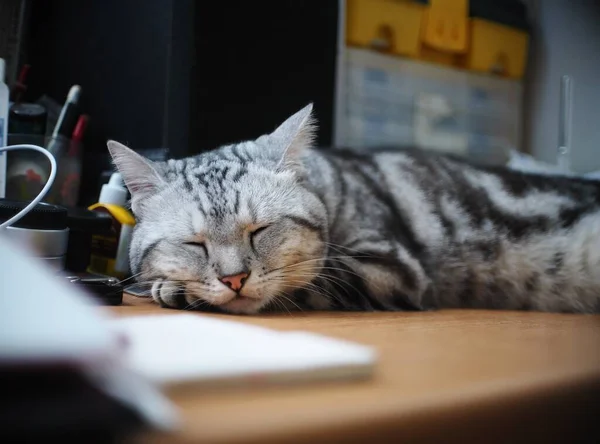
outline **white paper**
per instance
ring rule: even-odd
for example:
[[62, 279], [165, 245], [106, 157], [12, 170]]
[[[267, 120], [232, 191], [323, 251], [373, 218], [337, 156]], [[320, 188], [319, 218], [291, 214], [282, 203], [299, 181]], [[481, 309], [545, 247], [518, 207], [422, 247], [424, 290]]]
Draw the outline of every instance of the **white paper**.
[[376, 360], [376, 352], [369, 347], [304, 332], [281, 332], [199, 314], [175, 314], [133, 317], [114, 320], [112, 328], [128, 338], [129, 350], [126, 354], [126, 359], [130, 367], [147, 378], [160, 384], [173, 385], [183, 382], [210, 383], [248, 380], [252, 381], [259, 377], [269, 380], [286, 381], [342, 377], [364, 377], [370, 374]]

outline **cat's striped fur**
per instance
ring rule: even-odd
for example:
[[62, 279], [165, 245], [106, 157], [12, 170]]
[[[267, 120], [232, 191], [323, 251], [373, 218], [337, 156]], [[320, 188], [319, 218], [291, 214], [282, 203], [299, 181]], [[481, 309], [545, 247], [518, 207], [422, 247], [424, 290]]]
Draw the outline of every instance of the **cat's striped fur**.
[[[500, 169], [482, 169], [457, 160], [416, 151], [379, 151], [366, 154], [337, 150], [312, 150], [311, 146], [313, 128], [310, 105], [290, 118], [275, 131], [254, 141], [227, 146], [192, 158], [152, 164], [116, 142], [109, 142], [109, 149], [132, 194], [132, 207], [138, 219], [131, 250], [132, 271], [144, 282], [152, 283], [153, 297], [163, 305], [182, 308], [202, 308], [244, 313], [270, 309], [404, 310], [466, 307], [591, 313], [600, 311], [600, 183], [575, 179], [531, 175]], [[218, 278], [242, 272], [250, 274], [239, 294], [220, 282]]]

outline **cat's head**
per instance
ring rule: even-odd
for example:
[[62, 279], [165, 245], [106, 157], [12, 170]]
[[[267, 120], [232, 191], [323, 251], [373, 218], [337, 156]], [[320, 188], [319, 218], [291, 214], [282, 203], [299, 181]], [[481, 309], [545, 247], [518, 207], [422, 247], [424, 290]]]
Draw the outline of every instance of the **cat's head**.
[[149, 161], [117, 142], [109, 141], [108, 148], [132, 196], [132, 210], [137, 219], [130, 250], [131, 269], [139, 281], [152, 285], [152, 297], [162, 304], [182, 308], [218, 307], [224, 311], [236, 313], [255, 313], [269, 305], [276, 306], [290, 296], [293, 290], [308, 285], [318, 273], [323, 265], [328, 234], [326, 208], [305, 180], [304, 160], [312, 143], [315, 129], [310, 105], [289, 118], [272, 133], [251, 141], [225, 146], [195, 157], [158, 163]]

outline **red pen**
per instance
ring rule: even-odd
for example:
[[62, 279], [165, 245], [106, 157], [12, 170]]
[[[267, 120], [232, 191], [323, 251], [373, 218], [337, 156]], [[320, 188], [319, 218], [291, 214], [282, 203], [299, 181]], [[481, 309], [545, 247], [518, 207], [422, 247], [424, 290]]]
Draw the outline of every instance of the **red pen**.
[[89, 121], [89, 115], [85, 114], [80, 115], [73, 131], [71, 139], [70, 148], [68, 154], [70, 156], [79, 155], [78, 151], [84, 135], [86, 129]]
[[11, 92], [12, 100], [15, 103], [20, 103], [22, 99], [24, 93], [27, 89], [26, 80], [28, 73], [31, 67], [28, 63], [22, 66], [20, 71], [19, 76]]

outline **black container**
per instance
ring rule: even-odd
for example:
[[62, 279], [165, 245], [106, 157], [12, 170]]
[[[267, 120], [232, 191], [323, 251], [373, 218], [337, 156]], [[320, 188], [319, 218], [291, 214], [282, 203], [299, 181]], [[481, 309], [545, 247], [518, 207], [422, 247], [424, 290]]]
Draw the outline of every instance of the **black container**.
[[[42, 259], [50, 267], [56, 270], [63, 270], [65, 265], [69, 233], [67, 218], [69, 212], [63, 207], [44, 203], [40, 203], [35, 206], [24, 216], [6, 229], [7, 235], [16, 242], [27, 247], [27, 251], [33, 256]], [[28, 206], [31, 202], [5, 199], [0, 199], [0, 223], [9, 220]]]
[[92, 236], [98, 234], [109, 233], [111, 228], [112, 219], [109, 215], [88, 210], [84, 208], [74, 207], [68, 208], [68, 225], [70, 230], [68, 242], [66, 264], [65, 269], [71, 272], [80, 273], [85, 272], [90, 262], [91, 246]]

